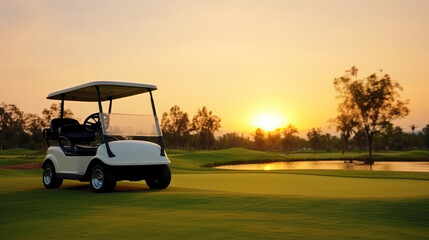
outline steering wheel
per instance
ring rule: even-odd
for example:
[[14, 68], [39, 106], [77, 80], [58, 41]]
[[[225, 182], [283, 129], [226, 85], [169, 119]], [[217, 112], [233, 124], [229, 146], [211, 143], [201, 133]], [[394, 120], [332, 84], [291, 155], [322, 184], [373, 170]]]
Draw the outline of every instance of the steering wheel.
[[100, 120], [99, 113], [94, 113], [90, 115], [84, 120], [84, 121], [83, 125], [90, 131], [97, 131], [98, 125], [99, 127]]

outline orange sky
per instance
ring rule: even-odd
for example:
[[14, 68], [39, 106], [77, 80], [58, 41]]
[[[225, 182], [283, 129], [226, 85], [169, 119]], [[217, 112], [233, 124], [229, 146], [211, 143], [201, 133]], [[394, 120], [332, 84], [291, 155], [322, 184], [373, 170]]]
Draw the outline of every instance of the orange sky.
[[[118, 80], [155, 84], [160, 89], [154, 93], [159, 115], [176, 104], [191, 115], [204, 105], [222, 118], [222, 132], [249, 132], [254, 130], [254, 118], [263, 113], [274, 113], [283, 117], [285, 123], [294, 123], [304, 134], [310, 127], [321, 127], [328, 132], [328, 120], [336, 116], [337, 103], [332, 81], [353, 65], [361, 69], [361, 76], [366, 76], [381, 68], [404, 86], [403, 96], [411, 101], [409, 117], [395, 122], [408, 130], [410, 123], [422, 127], [429, 123], [427, 97], [429, 86], [428, 58], [429, 48], [429, 1], [395, 1], [391, 0], [335, 1], [203, 1], [4, 1], [0, 1], [0, 102], [15, 103], [25, 112], [39, 113], [53, 102], [44, 99], [48, 93], [93, 80]], [[97, 110], [95, 106], [67, 105], [81, 118]]]

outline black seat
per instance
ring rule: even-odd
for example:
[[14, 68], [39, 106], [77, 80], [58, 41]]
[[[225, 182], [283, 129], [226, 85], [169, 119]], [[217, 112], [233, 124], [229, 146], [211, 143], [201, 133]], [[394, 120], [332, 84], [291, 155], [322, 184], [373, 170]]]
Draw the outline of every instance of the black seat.
[[50, 123], [50, 128], [47, 128], [43, 130], [43, 137], [48, 140], [48, 139], [57, 140], [59, 135], [59, 129], [63, 126], [65, 125], [76, 124], [78, 125], [79, 123], [77, 120], [69, 118], [54, 118], [56, 119], [52, 119]]
[[59, 129], [63, 126], [65, 125], [76, 124], [78, 125], [79, 123], [77, 120], [69, 118], [54, 118], [56, 119], [52, 119], [50, 123], [50, 128], [45, 128], [42, 133], [43, 133], [43, 138], [46, 139], [47, 145], [50, 146], [50, 144], [49, 140], [58, 140], [59, 134]]
[[84, 125], [78, 124], [68, 124], [70, 125], [65, 125], [59, 128], [59, 136], [61, 136], [65, 137], [75, 144], [80, 143], [87, 143], [95, 140], [95, 132], [89, 131]]
[[56, 118], [51, 121], [50, 126], [51, 133], [53, 134], [54, 139], [57, 138], [58, 138], [60, 128], [66, 125], [79, 125], [79, 123], [77, 120], [69, 118]]

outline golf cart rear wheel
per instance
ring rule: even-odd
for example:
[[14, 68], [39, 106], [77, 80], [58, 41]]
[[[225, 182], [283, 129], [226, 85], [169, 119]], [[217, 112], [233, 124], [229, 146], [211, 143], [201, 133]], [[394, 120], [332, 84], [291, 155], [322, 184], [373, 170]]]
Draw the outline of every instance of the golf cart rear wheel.
[[55, 170], [55, 168], [52, 163], [47, 163], [43, 170], [43, 174], [42, 178], [45, 188], [57, 188], [61, 186], [63, 182], [63, 179], [59, 178], [57, 178]]
[[162, 165], [157, 168], [156, 169], [154, 175], [146, 180], [146, 184], [152, 189], [164, 189], [168, 187], [170, 183], [171, 179], [171, 174], [170, 169], [168, 165]]
[[99, 164], [97, 164], [92, 168], [90, 178], [90, 185], [93, 191], [97, 193], [106, 192], [110, 192], [114, 190], [116, 186], [116, 180], [114, 175], [106, 166]]

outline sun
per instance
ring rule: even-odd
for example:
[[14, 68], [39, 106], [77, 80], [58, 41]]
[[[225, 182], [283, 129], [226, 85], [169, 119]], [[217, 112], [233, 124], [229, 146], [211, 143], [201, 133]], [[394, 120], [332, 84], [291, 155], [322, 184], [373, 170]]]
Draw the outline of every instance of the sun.
[[284, 121], [282, 117], [278, 114], [272, 113], [264, 113], [266, 114], [261, 114], [255, 117], [254, 121], [254, 125], [258, 128], [260, 128], [264, 130], [265, 131], [272, 131], [276, 129], [277, 128], [281, 127]]

